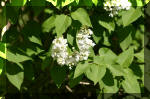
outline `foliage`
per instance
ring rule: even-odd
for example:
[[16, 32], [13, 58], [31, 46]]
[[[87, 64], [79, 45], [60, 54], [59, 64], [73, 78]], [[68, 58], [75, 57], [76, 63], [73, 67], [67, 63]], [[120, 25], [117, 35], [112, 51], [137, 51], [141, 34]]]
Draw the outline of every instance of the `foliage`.
[[[145, 76], [149, 78], [149, 53], [150, 48], [148, 34], [146, 29], [144, 12], [145, 8], [143, 6], [147, 4], [149, 0], [144, 1], [140, 0], [130, 0], [133, 5], [129, 11], [124, 10], [120, 11], [118, 15], [114, 17], [109, 17], [108, 12], [103, 9], [103, 0], [38, 0], [36, 3], [36, 0], [11, 0], [11, 3], [7, 1], [6, 6], [0, 8], [0, 30], [2, 31], [0, 45], [0, 95], [6, 96], [10, 93], [26, 93], [28, 98], [37, 93], [66, 93], [70, 92], [75, 93], [84, 93], [83, 89], [84, 89], [94, 94], [100, 98], [105, 97], [113, 98], [114, 97], [134, 97], [138, 98], [149, 97], [149, 94], [142, 95], [145, 89], [148, 94], [150, 92], [150, 88], [146, 83], [144, 87], [144, 73], [146, 72]], [[92, 40], [96, 43], [95, 47], [90, 49], [91, 53], [87, 61], [82, 61], [80, 62], [70, 70], [68, 66], [61, 66], [57, 64], [56, 60], [51, 57], [52, 40], [63, 35], [68, 41], [69, 46], [68, 50], [71, 54], [73, 45], [77, 49], [78, 45], [76, 43], [76, 34], [80, 29], [81, 26], [86, 26], [93, 30]], [[3, 29], [7, 24], [7, 31], [3, 33]], [[150, 16], [146, 8], [146, 17]], [[112, 93], [111, 95], [105, 96], [104, 93]], [[144, 62], [144, 53], [147, 53], [146, 58]], [[146, 65], [146, 71], [144, 71], [144, 65]], [[147, 78], [145, 82], [150, 81]], [[6, 89], [4, 83], [7, 83]], [[144, 52], [145, 48], [147, 52]], [[77, 96], [73, 98], [79, 97]], [[138, 93], [140, 94], [133, 94]]]

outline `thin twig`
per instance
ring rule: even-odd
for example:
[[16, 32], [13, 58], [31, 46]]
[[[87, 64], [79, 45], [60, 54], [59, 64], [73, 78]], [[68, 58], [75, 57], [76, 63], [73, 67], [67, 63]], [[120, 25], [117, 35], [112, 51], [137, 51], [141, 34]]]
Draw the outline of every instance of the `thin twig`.
[[68, 91], [72, 93], [74, 91], [67, 85], [65, 86]]
[[79, 84], [84, 85], [90, 85], [90, 83], [88, 82], [79, 82]]

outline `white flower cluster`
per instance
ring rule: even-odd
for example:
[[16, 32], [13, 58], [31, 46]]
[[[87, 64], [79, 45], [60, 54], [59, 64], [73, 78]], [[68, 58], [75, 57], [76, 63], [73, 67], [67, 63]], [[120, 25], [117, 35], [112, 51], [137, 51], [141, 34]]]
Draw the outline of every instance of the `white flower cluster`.
[[80, 57], [78, 58], [81, 62], [83, 60], [87, 60], [88, 57], [90, 53], [89, 49], [90, 47], [94, 47], [95, 45], [95, 43], [90, 39], [92, 34], [94, 33], [91, 31], [91, 29], [82, 28], [77, 35], [77, 37], [76, 38], [79, 49], [79, 51], [80, 51], [78, 55]]
[[67, 52], [68, 43], [67, 45], [67, 39], [65, 39], [62, 37], [57, 38], [53, 40], [52, 45], [53, 43], [52, 52], [52, 57], [56, 59], [58, 64], [63, 65], [65, 65], [72, 66], [77, 64], [77, 62], [85, 60], [87, 60], [90, 53], [89, 48], [94, 46], [95, 44], [90, 38], [92, 37], [90, 36], [94, 33], [90, 30], [92, 29], [82, 28], [81, 29], [77, 35], [76, 37], [77, 43], [79, 50], [80, 51], [76, 51], [73, 46], [73, 50], [74, 50], [72, 55], [68, 55], [70, 54]]
[[5, 0], [1, 1], [1, 6], [4, 7], [7, 1], [8, 0]]
[[52, 57], [57, 59], [58, 64], [63, 65], [66, 63], [66, 59], [68, 58], [67, 45], [68, 47], [67, 40], [62, 37], [60, 37], [55, 39], [54, 39], [52, 43], [53, 44], [52, 51]]
[[104, 8], [106, 11], [110, 11], [109, 17], [110, 16], [112, 17], [118, 14], [118, 11], [123, 10], [129, 10], [131, 6], [131, 3], [127, 0], [107, 0], [104, 4]]

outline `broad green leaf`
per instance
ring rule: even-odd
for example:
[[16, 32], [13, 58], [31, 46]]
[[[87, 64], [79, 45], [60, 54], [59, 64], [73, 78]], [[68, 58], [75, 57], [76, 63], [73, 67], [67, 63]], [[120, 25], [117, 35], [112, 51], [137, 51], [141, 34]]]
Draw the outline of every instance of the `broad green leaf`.
[[99, 22], [98, 20], [99, 24], [108, 30], [110, 31], [108, 32], [114, 31], [115, 27], [115, 23], [113, 21], [107, 22], [108, 21], [99, 20]]
[[29, 40], [32, 42], [37, 44], [42, 45], [42, 43], [40, 39], [34, 36], [30, 37], [29, 36]]
[[13, 85], [19, 90], [20, 90], [22, 84], [24, 79], [24, 75], [23, 68], [19, 68], [21, 67], [19, 66], [18, 65], [13, 63], [7, 63], [9, 62], [5, 63], [10, 65], [6, 65], [6, 75], [8, 79], [11, 83]]
[[134, 56], [134, 52], [133, 47], [130, 47], [130, 48], [123, 52], [118, 56], [117, 63], [118, 63], [122, 66], [125, 67], [129, 67], [133, 60]]
[[92, 27], [92, 25], [88, 14], [85, 9], [81, 8], [78, 8], [76, 11], [71, 13], [71, 15], [74, 20], [78, 20], [82, 25], [86, 25], [90, 27]]
[[89, 49], [90, 52], [89, 57], [94, 57], [95, 55], [93, 48], [92, 47], [90, 48]]
[[73, 45], [74, 41], [74, 36], [70, 35], [72, 34], [67, 33], [67, 39], [69, 43], [69, 44]]
[[59, 15], [57, 15], [55, 21], [56, 32], [58, 36], [61, 36], [67, 29], [71, 24], [72, 23], [72, 19], [68, 16], [63, 14]]
[[95, 56], [94, 59], [94, 63], [105, 66], [107, 68], [112, 72], [114, 76], [122, 76], [123, 74], [123, 68], [119, 65], [114, 65], [116, 64], [117, 56], [116, 54], [109, 49], [107, 48], [101, 48], [99, 51], [100, 56]]
[[108, 65], [107, 68], [111, 71], [114, 76], [123, 76], [124, 74], [124, 73], [123, 69], [121, 65]]
[[137, 57], [140, 62], [144, 63], [144, 49], [142, 50], [138, 53], [135, 53], [135, 57]]
[[7, 59], [6, 57], [7, 60], [12, 62], [17, 63], [29, 60], [32, 60], [30, 57], [18, 54], [13, 54], [12, 52], [8, 51], [7, 52]]
[[55, 64], [51, 71], [51, 75], [52, 79], [55, 83], [59, 89], [61, 87], [61, 83], [62, 84], [66, 77], [66, 68], [65, 67], [55, 66]]
[[132, 38], [130, 33], [121, 43], [120, 41], [120, 45], [123, 51], [125, 51], [129, 46], [132, 42]]
[[117, 58], [117, 55], [109, 49], [107, 48], [100, 48], [99, 53], [100, 56], [95, 56], [94, 59], [94, 63], [101, 65], [109, 65], [114, 64]]
[[11, 0], [11, 5], [14, 6], [24, 6], [26, 4], [27, 0]]
[[122, 83], [122, 85], [126, 93], [140, 93], [141, 91], [140, 92], [140, 87], [138, 82], [137, 79], [133, 73], [130, 69], [126, 69], [124, 70], [126, 74], [125, 76], [124, 74], [125, 79]]
[[7, 77], [10, 82], [11, 82], [19, 91], [23, 82], [24, 77], [24, 73], [22, 72], [20, 72], [14, 75], [11, 75], [7, 73]]
[[50, 32], [53, 27], [54, 29], [55, 23], [55, 18], [56, 17], [52, 16], [50, 17], [45, 21], [44, 22], [42, 25], [42, 31], [45, 32]]
[[86, 62], [84, 63], [79, 63], [76, 67], [74, 75], [74, 78], [76, 78], [83, 74], [89, 67], [90, 65]]
[[91, 64], [87, 70], [86, 69], [85, 73], [87, 77], [88, 78], [94, 82], [94, 84], [95, 84], [102, 79], [103, 75], [104, 76], [106, 71], [106, 67], [104, 66], [93, 64]]
[[92, 1], [97, 7], [98, 1], [98, 0], [92, 0]]
[[124, 28], [126, 26], [127, 26], [135, 21], [142, 15], [142, 11], [140, 7], [137, 7], [136, 9], [132, 7], [131, 9], [123, 13], [122, 17], [123, 23]]

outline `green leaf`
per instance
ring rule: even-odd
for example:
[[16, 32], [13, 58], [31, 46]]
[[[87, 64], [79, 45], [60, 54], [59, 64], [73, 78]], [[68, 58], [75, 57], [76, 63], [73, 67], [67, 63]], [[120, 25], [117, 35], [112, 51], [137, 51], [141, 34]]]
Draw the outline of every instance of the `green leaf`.
[[58, 88], [62, 87], [61, 86], [61, 85], [65, 79], [66, 77], [66, 68], [65, 67], [55, 66], [54, 66], [51, 71], [51, 76], [53, 81], [54, 81]]
[[150, 0], [145, 0], [145, 2], [147, 5], [150, 1]]
[[85, 9], [81, 8], [78, 8], [76, 11], [71, 13], [71, 15], [74, 20], [78, 20], [82, 25], [86, 25], [90, 27], [92, 27], [92, 25], [88, 14]]
[[115, 23], [112, 21], [106, 22], [108, 21], [99, 20], [99, 22], [98, 20], [99, 24], [108, 30], [110, 31], [108, 32], [114, 31], [115, 27]]
[[84, 63], [79, 63], [77, 66], [75, 70], [74, 77], [75, 78], [79, 77], [81, 75], [88, 69], [90, 65], [86, 62]]
[[123, 88], [125, 89], [126, 93], [141, 93], [139, 84], [137, 80], [137, 79], [133, 73], [130, 69], [126, 69], [124, 70], [126, 74], [125, 77], [125, 79], [122, 83]]
[[98, 0], [92, 0], [92, 1], [95, 5], [96, 7], [98, 3]]
[[57, 15], [55, 21], [56, 32], [58, 36], [61, 36], [67, 29], [71, 24], [72, 22], [71, 18], [68, 16], [63, 14], [61, 15]]
[[55, 25], [55, 18], [56, 17], [52, 16], [50, 17], [46, 20], [44, 22], [42, 25], [42, 31], [45, 32], [50, 32], [53, 27], [54, 29]]
[[123, 13], [122, 17], [123, 23], [124, 28], [126, 26], [127, 26], [137, 20], [142, 14], [141, 8], [139, 7], [136, 8], [136, 9], [132, 7], [131, 9]]
[[75, 42], [76, 38], [75, 40], [76, 35], [75, 31], [76, 32], [75, 30], [70, 28], [67, 34], [67, 39], [68, 43], [72, 45], [73, 47], [74, 45], [76, 41]]
[[105, 83], [100, 81], [100, 83], [99, 81], [100, 86], [104, 88], [103, 91], [104, 89], [104, 93], [110, 93], [108, 94], [113, 93], [118, 93], [116, 92], [120, 89], [117, 87], [117, 80], [114, 80], [114, 85], [113, 86], [109, 86], [105, 84]]
[[32, 42], [37, 44], [42, 45], [42, 43], [40, 39], [34, 36], [30, 37], [29, 36], [29, 40]]
[[24, 75], [23, 68], [19, 68], [21, 67], [16, 64], [8, 63], [6, 64], [10, 64], [8, 65], [10, 66], [6, 65], [6, 74], [8, 79], [11, 83], [13, 85], [19, 90], [20, 90], [22, 84], [24, 79]]
[[140, 61], [138, 62], [144, 63], [144, 49], [142, 49], [139, 53], [135, 53], [135, 55], [134, 56]]
[[11, 53], [13, 52], [7, 51], [7, 59], [6, 57], [7, 60], [12, 62], [17, 63], [29, 60], [32, 60], [30, 57], [18, 54], [19, 53], [15, 54]]
[[111, 71], [114, 76], [123, 76], [124, 74], [124, 73], [123, 69], [121, 65], [108, 65], [107, 68]]
[[78, 5], [79, 1], [80, 0], [75, 0]]
[[116, 93], [117, 92], [119, 88], [117, 86], [117, 80], [114, 79], [113, 76], [109, 70], [107, 69], [105, 76], [102, 78], [103, 79], [99, 81], [100, 88], [103, 89], [104, 93]]
[[94, 63], [101, 65], [109, 65], [114, 64], [117, 58], [116, 54], [109, 49], [107, 48], [100, 48], [99, 53], [100, 56], [95, 56], [94, 59]]
[[137, 6], [143, 6], [143, 0], [136, 0], [137, 4]]
[[120, 45], [123, 51], [125, 51], [129, 46], [132, 42], [132, 38], [130, 33], [121, 43], [120, 41]]
[[13, 75], [11, 75], [7, 74], [7, 77], [10, 82], [19, 90], [20, 90], [20, 88], [23, 82], [24, 74], [25, 73], [21, 72], [20, 73]]
[[103, 76], [104, 76], [106, 71], [106, 67], [104, 66], [93, 64], [91, 64], [88, 69], [87, 69], [85, 73], [87, 77], [88, 78], [94, 82], [95, 85], [99, 80], [101, 80]]
[[11, 0], [11, 5], [14, 6], [24, 6], [26, 4], [27, 0]]
[[109, 49], [107, 48], [101, 48], [99, 51], [100, 56], [95, 56], [94, 59], [94, 63], [105, 66], [106, 67], [112, 72], [114, 76], [122, 76], [123, 74], [123, 68], [119, 65], [114, 65], [116, 64], [117, 56], [116, 54]]
[[103, 44], [109, 46], [111, 45], [109, 41], [109, 34], [108, 36], [106, 31], [103, 32], [103, 37], [104, 39]]
[[134, 52], [133, 47], [130, 47], [130, 48], [123, 52], [118, 56], [117, 63], [119, 63], [121, 66], [126, 67], [130, 66], [131, 62], [132, 63], [134, 56]]
[[73, 2], [75, 1], [73, 0], [64, 0], [66, 1], [62, 1], [62, 6], [64, 6], [68, 5]]

